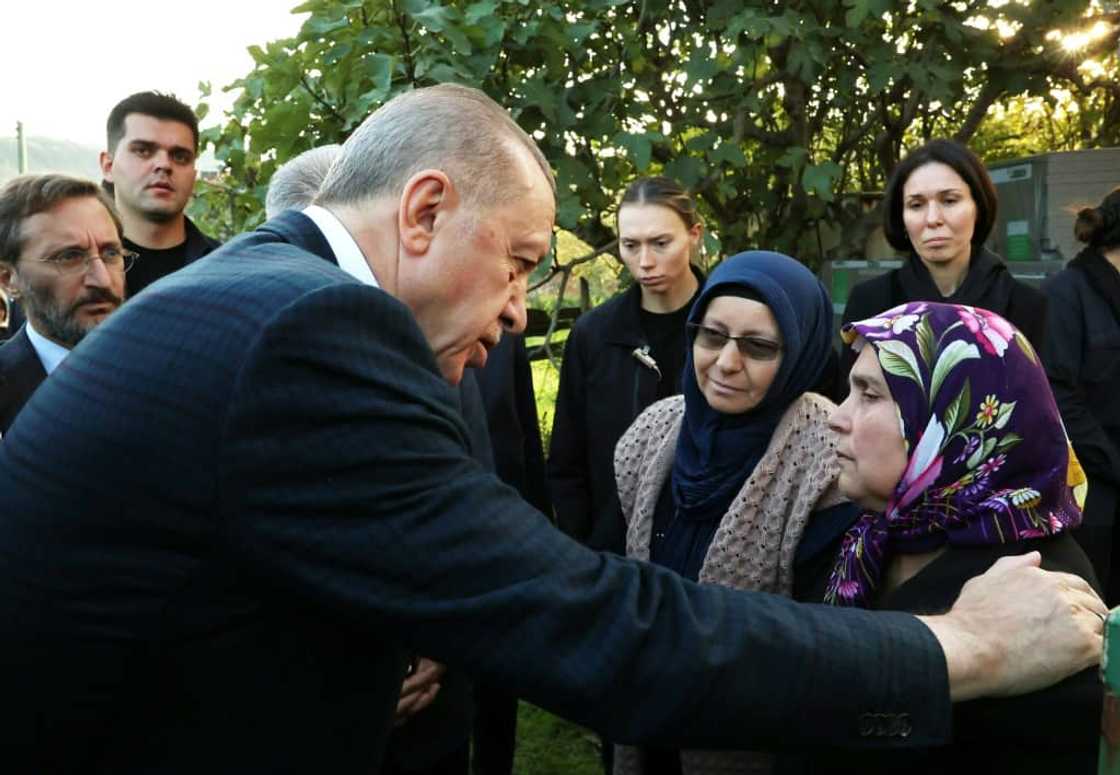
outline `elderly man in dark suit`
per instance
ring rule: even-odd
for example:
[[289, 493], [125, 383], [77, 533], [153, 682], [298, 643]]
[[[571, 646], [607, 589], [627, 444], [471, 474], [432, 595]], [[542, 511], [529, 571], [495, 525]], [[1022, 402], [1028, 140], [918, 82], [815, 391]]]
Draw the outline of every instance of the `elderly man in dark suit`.
[[0, 189], [0, 286], [8, 296], [21, 299], [28, 319], [24, 326], [0, 347], [0, 435], [6, 433], [13, 420], [35, 389], [85, 335], [121, 305], [125, 294], [125, 273], [133, 256], [122, 247], [122, 225], [109, 200], [94, 182], [53, 174], [18, 177]]
[[950, 613], [927, 617], [799, 605], [778, 597], [691, 584], [662, 569], [592, 552], [563, 536], [514, 492], [470, 459], [452, 388], [467, 364], [482, 365], [503, 331], [524, 328], [526, 277], [549, 250], [554, 216], [552, 177], [536, 145], [497, 105], [475, 90], [448, 85], [406, 93], [380, 108], [348, 139], [313, 208], [281, 216], [154, 285], [90, 335], [34, 395], [0, 447], [0, 663], [6, 665], [0, 747], [11, 772], [375, 772], [409, 653], [425, 654], [507, 687], [510, 692], [625, 741], [656, 740], [665, 746], [740, 747], [795, 745], [930, 746], [949, 735], [952, 700], [1031, 690], [1099, 660], [1103, 606], [1082, 582], [1037, 569], [1038, 555], [1003, 561], [965, 590]]

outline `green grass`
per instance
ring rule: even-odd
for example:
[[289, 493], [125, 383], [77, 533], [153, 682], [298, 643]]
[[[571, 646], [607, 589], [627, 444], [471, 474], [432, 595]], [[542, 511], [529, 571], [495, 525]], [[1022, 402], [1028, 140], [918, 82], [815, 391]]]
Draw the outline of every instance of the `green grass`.
[[514, 766], [514, 775], [602, 775], [602, 767], [599, 760], [598, 737], [592, 732], [563, 720], [522, 700], [519, 705], [517, 739]]

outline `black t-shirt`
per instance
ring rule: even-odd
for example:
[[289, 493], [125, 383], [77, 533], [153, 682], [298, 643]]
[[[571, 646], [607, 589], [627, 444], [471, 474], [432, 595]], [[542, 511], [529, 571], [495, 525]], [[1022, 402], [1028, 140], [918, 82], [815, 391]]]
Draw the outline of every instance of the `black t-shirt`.
[[187, 241], [169, 249], [152, 249], [143, 247], [132, 242], [126, 238], [122, 241], [126, 249], [134, 251], [140, 254], [126, 276], [127, 295], [131, 298], [152, 283], [171, 273], [184, 267], [187, 263]]
[[654, 313], [641, 308], [640, 315], [640, 325], [650, 348], [650, 354], [657, 363], [662, 375], [657, 388], [657, 400], [681, 393], [681, 380], [688, 343], [685, 328], [692, 301], [678, 310], [670, 313]]

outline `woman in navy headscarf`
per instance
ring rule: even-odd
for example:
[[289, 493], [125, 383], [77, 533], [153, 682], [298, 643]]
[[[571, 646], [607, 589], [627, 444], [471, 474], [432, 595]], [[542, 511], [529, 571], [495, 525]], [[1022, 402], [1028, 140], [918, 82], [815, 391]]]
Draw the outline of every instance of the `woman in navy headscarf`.
[[[825, 369], [830, 351], [832, 310], [828, 294], [813, 274], [796, 260], [774, 252], [752, 251], [728, 258], [712, 273], [693, 306], [687, 324], [689, 348], [684, 371], [683, 394], [654, 403], [639, 416], [615, 448], [615, 468], [620, 500], [627, 525], [627, 555], [662, 564], [695, 581], [791, 595], [799, 543], [808, 521], [836, 527], [825, 532], [833, 536], [847, 528], [857, 515], [854, 506], [843, 501], [836, 487], [835, 439], [827, 420], [835, 405], [811, 391]], [[773, 757], [755, 752], [721, 752], [620, 748], [616, 753], [615, 775], [643, 775], [770, 772]]]

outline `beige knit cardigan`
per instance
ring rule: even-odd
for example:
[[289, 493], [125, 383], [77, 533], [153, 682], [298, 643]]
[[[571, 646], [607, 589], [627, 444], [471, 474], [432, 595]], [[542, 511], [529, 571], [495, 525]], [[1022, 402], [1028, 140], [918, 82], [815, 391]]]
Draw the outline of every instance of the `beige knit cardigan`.
[[[794, 402], [782, 416], [764, 454], [722, 518], [700, 569], [699, 582], [740, 589], [772, 592], [788, 596], [792, 593], [794, 555], [810, 513], [844, 501], [836, 486], [838, 471], [835, 453], [836, 438], [826, 422], [835, 405], [821, 395], [806, 393]], [[616, 446], [614, 464], [621, 507], [627, 523], [627, 556], [648, 561], [654, 511], [664, 482], [670, 474], [684, 413], [684, 397], [677, 395], [652, 404], [634, 422]], [[770, 754], [747, 751], [709, 751], [689, 750], [681, 752], [683, 775], [734, 775], [772, 772], [774, 759]], [[638, 748], [617, 745], [614, 763], [614, 775], [642, 775]]]

